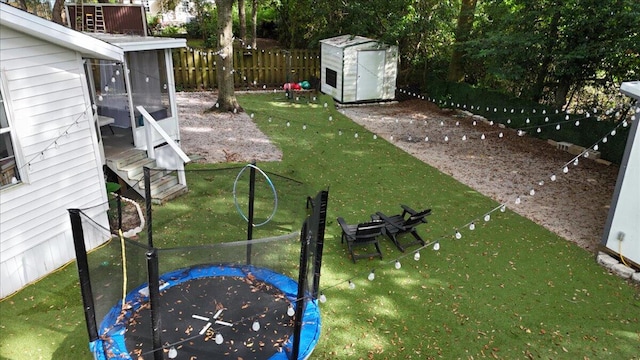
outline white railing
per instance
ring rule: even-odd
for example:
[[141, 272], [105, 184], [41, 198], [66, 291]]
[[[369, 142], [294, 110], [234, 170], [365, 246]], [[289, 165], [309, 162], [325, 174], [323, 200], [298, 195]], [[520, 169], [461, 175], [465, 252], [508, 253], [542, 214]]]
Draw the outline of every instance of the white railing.
[[184, 170], [184, 164], [191, 161], [181, 148], [167, 133], [157, 122], [144, 108], [143, 106], [137, 106], [136, 108], [144, 118], [145, 139], [147, 146], [147, 154], [149, 158], [156, 159], [155, 150], [153, 142], [152, 130], [155, 130], [169, 146], [173, 151], [173, 155], [178, 159], [183, 161], [175, 161], [177, 167], [176, 169], [178, 173], [178, 182], [181, 184], [186, 185], [186, 178]]

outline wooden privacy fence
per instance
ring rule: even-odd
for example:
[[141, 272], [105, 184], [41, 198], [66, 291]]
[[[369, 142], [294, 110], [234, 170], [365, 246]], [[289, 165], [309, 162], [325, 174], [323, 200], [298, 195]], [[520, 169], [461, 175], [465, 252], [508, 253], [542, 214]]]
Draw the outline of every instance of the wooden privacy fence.
[[[320, 75], [320, 58], [318, 50], [288, 50], [273, 49], [269, 50], [234, 50], [234, 81], [237, 88], [261, 89], [265, 87], [280, 87], [287, 82], [299, 82], [306, 80], [312, 83], [319, 81]], [[183, 90], [205, 90], [217, 87], [216, 72], [222, 70], [217, 65], [219, 57], [213, 50], [181, 48], [173, 50], [174, 73], [176, 89]], [[226, 72], [233, 69], [225, 69]]]

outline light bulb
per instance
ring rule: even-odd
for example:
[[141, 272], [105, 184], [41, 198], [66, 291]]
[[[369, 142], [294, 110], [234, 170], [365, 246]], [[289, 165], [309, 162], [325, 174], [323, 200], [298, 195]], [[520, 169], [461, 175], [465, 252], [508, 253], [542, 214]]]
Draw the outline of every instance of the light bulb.
[[252, 330], [257, 332], [258, 331], [260, 330], [260, 325], [259, 321], [255, 320], [252, 325]]
[[333, 117], [331, 116], [329, 116], [328, 120], [331, 121], [333, 120]]
[[342, 135], [342, 130], [339, 130], [338, 134], [341, 135]]
[[120, 70], [116, 70], [115, 74], [118, 75], [120, 75]]
[[546, 109], [543, 109], [542, 112], [542, 114], [546, 114]]
[[539, 126], [536, 131], [538, 132], [536, 133], [541, 133], [541, 129]]
[[589, 156], [589, 151], [585, 151], [583, 156], [586, 158], [590, 157]]
[[553, 174], [550, 176], [550, 180], [552, 181], [556, 181], [557, 178], [555, 174]]
[[449, 140], [448, 136], [445, 136], [444, 139], [445, 142], [448, 142]]
[[615, 129], [611, 131], [611, 136], [615, 136], [617, 132]]
[[392, 136], [390, 136], [390, 141], [393, 141], [394, 139], [394, 137]]
[[530, 119], [528, 117], [525, 121], [526, 124], [529, 124], [530, 123]]
[[535, 194], [535, 189], [531, 189], [529, 193], [530, 196], [534, 196]]
[[519, 195], [517, 198], [516, 196], [515, 203], [517, 205], [521, 203], [521, 199]]
[[474, 120], [472, 123], [473, 126], [476, 126], [477, 124], [478, 123]]
[[327, 108], [328, 106], [329, 105], [325, 102], [323, 106], [325, 107], [323, 108]]
[[354, 136], [354, 138], [358, 138], [359, 135], [357, 134], [359, 133], [355, 133]]
[[268, 119], [269, 124], [270, 123], [272, 122], [272, 118], [270, 116]]
[[493, 120], [492, 119], [489, 123], [490, 126], [493, 126], [494, 124]]
[[221, 107], [220, 106], [220, 105], [217, 101], [215, 104], [216, 109], [217, 108]]
[[565, 118], [565, 120], [569, 120], [569, 115], [566, 115]]
[[439, 125], [442, 126], [444, 125], [444, 122], [442, 121], [440, 121]]
[[286, 126], [289, 127], [290, 127], [290, 123], [291, 122], [287, 121]]
[[473, 222], [472, 221], [469, 225], [469, 230], [471, 230], [471, 231], [475, 230], [475, 223]]
[[511, 124], [511, 119], [508, 119], [507, 122], [507, 124]]
[[456, 121], [456, 124], [454, 125], [459, 126], [460, 122], [459, 124], [459, 121]]
[[304, 130], [306, 130], [307, 127], [305, 123], [302, 128]]
[[557, 124], [555, 128], [556, 130], [560, 130], [561, 126], [560, 128], [560, 124]]
[[628, 122], [625, 120], [624, 122], [623, 120], [622, 126], [626, 128], [628, 126]]
[[101, 95], [99, 95], [98, 98], [99, 101], [102, 101], [103, 100], [103, 96]]
[[573, 163], [574, 166], [576, 166], [580, 163], [579, 162], [578, 158], [576, 158]]
[[502, 206], [501, 204], [500, 211], [504, 213], [506, 210], [506, 205], [503, 204]]
[[373, 269], [369, 274], [367, 278], [368, 278], [369, 281], [373, 281], [375, 278], [375, 274]]
[[220, 334], [222, 333], [217, 333], [215, 337], [215, 343], [219, 345], [223, 343], [224, 341], [224, 339], [222, 335]]
[[487, 139], [486, 138], [485, 134], [481, 134], [481, 140]]
[[569, 170], [567, 166], [566, 165], [563, 169], [563, 173], [568, 173]]
[[440, 247], [440, 246], [439, 242], [436, 242], [433, 247], [434, 252], [435, 251], [439, 251]]
[[596, 145], [595, 144], [593, 148], [596, 152], [599, 148], [599, 145], [597, 144]]
[[401, 264], [399, 260], [396, 260], [394, 265], [395, 267], [395, 269], [399, 269], [401, 268]]
[[465, 135], [463, 135], [462, 140], [465, 141], [467, 140], [467, 136]]
[[319, 299], [321, 303], [325, 303], [327, 300], [326, 296], [322, 293], [321, 293], [319, 297]]
[[491, 217], [490, 214], [486, 214], [484, 217], [484, 221], [486, 222], [490, 221]]
[[112, 83], [115, 83], [116, 81], [115, 77], [112, 77], [111, 80]]
[[233, 111], [234, 114], [236, 114], [238, 110], [236, 109], [238, 108], [234, 108]]
[[251, 119], [253, 119], [255, 115], [254, 113], [251, 113], [250, 116]]
[[[287, 310], [287, 314], [290, 318], [291, 317], [295, 315], [295, 310], [293, 306], [291, 305], [290, 304]], [[350, 283], [351, 285], [351, 282]]]
[[575, 121], [575, 126], [579, 126], [580, 125], [580, 121], [578, 120]]
[[353, 283], [350, 279], [348, 283], [348, 288], [351, 290], [355, 289], [355, 283]]
[[518, 130], [517, 133], [518, 136], [524, 136], [524, 131], [520, 130]]
[[543, 186], [544, 185], [544, 181], [542, 180], [541, 179], [538, 183], [539, 186]]
[[178, 353], [175, 347], [173, 346], [169, 349], [168, 353], [168, 357], [169, 359], [173, 359], [176, 358]]
[[462, 238], [462, 234], [458, 231], [456, 229], [455, 237], [456, 239], [460, 239]]
[[544, 121], [547, 122], [549, 122], [549, 117], [545, 117]]
[[108, 85], [104, 87], [105, 92], [108, 92], [109, 90], [109, 86]]
[[148, 83], [150, 79], [148, 78], [150, 77], [146, 77], [145, 79], [145, 83], [146, 81]]
[[503, 136], [504, 136], [502, 132], [499, 133], [499, 138], [503, 138]]
[[412, 141], [412, 136], [409, 136], [407, 140], [410, 142]]
[[375, 134], [373, 134], [373, 139], [376, 140], [377, 139], [377, 135]]
[[428, 136], [424, 138], [426, 139], [423, 141], [428, 142], [429, 141], [429, 137]]

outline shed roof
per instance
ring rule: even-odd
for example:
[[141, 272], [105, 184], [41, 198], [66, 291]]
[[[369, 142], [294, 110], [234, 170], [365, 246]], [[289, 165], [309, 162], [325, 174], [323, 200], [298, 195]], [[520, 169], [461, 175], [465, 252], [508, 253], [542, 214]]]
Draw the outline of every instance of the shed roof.
[[118, 47], [55, 23], [46, 19], [36, 16], [25, 11], [4, 3], [0, 3], [0, 19], [2, 25], [15, 30], [46, 41], [81, 53], [85, 57], [119, 61], [124, 61], [124, 50]]
[[340, 48], [345, 48], [356, 45], [372, 42], [376, 42], [376, 40], [360, 36], [350, 35], [342, 35], [335, 37], [321, 40], [320, 42]]
[[632, 81], [628, 82], [623, 82], [621, 86], [620, 91], [624, 94], [634, 98], [640, 100], [640, 81]]

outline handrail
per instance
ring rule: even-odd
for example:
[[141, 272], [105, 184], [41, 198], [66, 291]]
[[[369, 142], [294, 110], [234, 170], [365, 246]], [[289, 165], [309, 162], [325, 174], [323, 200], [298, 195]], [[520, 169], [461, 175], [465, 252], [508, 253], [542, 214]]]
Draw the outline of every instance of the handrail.
[[149, 113], [145, 110], [143, 106], [137, 106], [136, 108], [140, 113], [143, 117], [145, 121], [145, 134], [147, 146], [147, 151], [150, 157], [155, 158], [151, 133], [150, 128], [146, 125], [148, 124], [156, 130], [178, 156], [182, 159], [185, 164], [191, 161], [191, 160], [175, 141], [169, 136], [166, 132]]

